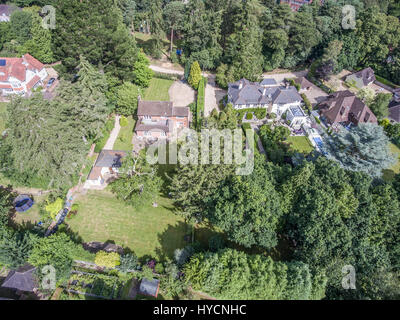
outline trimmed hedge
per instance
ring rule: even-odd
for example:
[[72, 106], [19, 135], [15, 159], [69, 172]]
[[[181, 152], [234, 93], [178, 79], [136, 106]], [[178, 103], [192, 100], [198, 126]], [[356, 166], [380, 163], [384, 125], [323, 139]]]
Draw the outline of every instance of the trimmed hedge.
[[301, 94], [301, 96], [305, 104], [307, 111], [308, 109], [309, 115], [313, 109], [311, 102], [309, 100], [305, 94], [303, 94], [305, 93]]
[[171, 74], [158, 72], [154, 71], [154, 77], [166, 80], [174, 80], [172, 81], [180, 80], [182, 77], [182, 75], [178, 74]]
[[248, 120], [252, 120], [253, 118], [253, 113], [252, 112], [248, 112], [246, 115], [246, 119]]
[[205, 98], [205, 88], [207, 79], [203, 76], [199, 83], [197, 99], [196, 116], [196, 127], [199, 131], [201, 128], [202, 120], [202, 116], [204, 112]]
[[[238, 120], [239, 121], [243, 119], [244, 115], [250, 113], [254, 113], [255, 115], [258, 119], [262, 119], [266, 117], [267, 111], [267, 109], [265, 108], [248, 108], [244, 109], [238, 110], [236, 112]], [[249, 120], [253, 119], [251, 118], [252, 119], [247, 119]]]
[[114, 119], [112, 118], [110, 119], [108, 119], [106, 123], [102, 133], [102, 137], [97, 140], [94, 142], [96, 145], [94, 151], [94, 152], [98, 153], [102, 152], [101, 151], [104, 147], [109, 137], [111, 132], [114, 127]]
[[375, 76], [377, 81], [381, 82], [381, 83], [396, 89], [396, 88], [400, 88], [400, 86], [395, 84], [392, 82], [380, 76], [376, 75]]

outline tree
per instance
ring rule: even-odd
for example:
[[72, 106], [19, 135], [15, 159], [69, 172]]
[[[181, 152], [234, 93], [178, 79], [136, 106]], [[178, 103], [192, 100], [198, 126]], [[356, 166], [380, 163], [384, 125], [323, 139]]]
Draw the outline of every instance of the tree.
[[139, 87], [129, 82], [124, 82], [121, 86], [117, 87], [116, 92], [117, 99], [116, 104], [117, 104], [116, 109], [117, 112], [122, 115], [127, 116], [133, 115], [136, 112], [138, 104], [138, 97], [142, 93]]
[[388, 147], [389, 140], [384, 133], [383, 128], [375, 124], [369, 123], [361, 123], [357, 126], [349, 131], [342, 129], [339, 133], [332, 136], [327, 136], [324, 148], [328, 158], [338, 162], [343, 167], [349, 170], [365, 172], [375, 177], [381, 177], [383, 169], [387, 169], [393, 164], [395, 160]]
[[190, 70], [190, 74], [188, 80], [189, 85], [191, 85], [196, 91], [198, 88], [199, 82], [201, 81], [202, 77], [200, 66], [198, 62], [196, 60], [191, 66]]
[[139, 264], [138, 257], [133, 253], [127, 253], [129, 254], [122, 255], [120, 258], [120, 264], [117, 268], [121, 271], [126, 273], [127, 272], [131, 270], [137, 270], [138, 266], [139, 268]]
[[372, 88], [366, 87], [361, 89], [360, 89], [357, 94], [357, 97], [362, 100], [368, 105], [371, 105], [373, 102], [375, 98], [375, 92]]
[[172, 1], [167, 4], [164, 9], [163, 12], [165, 22], [170, 30], [170, 55], [172, 55], [173, 46], [174, 38], [174, 33], [182, 30], [183, 26], [184, 19], [185, 5], [182, 1]]
[[28, 232], [20, 231], [16, 231], [9, 229], [9, 230], [0, 234], [0, 264], [4, 265], [10, 268], [17, 268], [25, 264], [29, 256], [34, 244], [37, 239], [34, 235]]
[[12, 209], [13, 207], [13, 199], [14, 197], [11, 186], [7, 187], [0, 187], [0, 230], [5, 229], [5, 228], [8, 224], [9, 217]]
[[141, 87], [148, 87], [152, 78], [154, 74], [153, 70], [149, 68], [150, 63], [148, 59], [142, 51], [140, 52], [139, 52], [137, 60], [134, 64], [134, 69], [135, 81], [134, 79], [135, 84], [136, 84]]
[[44, 266], [51, 265], [56, 269], [56, 275], [57, 283], [61, 283], [63, 280], [67, 280], [69, 276], [73, 261], [75, 259], [82, 255], [84, 251], [82, 246], [74, 243], [65, 233], [57, 233], [53, 235], [39, 239], [34, 246], [29, 257], [28, 262], [34, 266], [40, 269]]
[[64, 201], [60, 198], [58, 198], [52, 203], [48, 203], [45, 207], [45, 209], [49, 214], [54, 221], [57, 215], [63, 208]]
[[52, 41], [51, 34], [50, 30], [43, 28], [41, 19], [39, 15], [35, 13], [32, 13], [32, 26], [31, 30], [32, 38], [25, 42], [23, 46], [23, 53], [29, 53], [37, 59], [43, 63], [49, 63], [54, 62], [54, 58], [51, 46]]
[[120, 255], [116, 252], [112, 252], [100, 251], [96, 253], [95, 262], [97, 265], [108, 268], [114, 268], [119, 265], [120, 265]]
[[135, 207], [139, 207], [150, 204], [156, 200], [159, 194], [162, 182], [161, 178], [157, 175], [157, 169], [146, 161], [144, 154], [140, 154], [142, 155], [129, 157], [123, 160], [123, 164], [120, 173], [120, 178], [117, 180], [111, 183], [111, 191], [116, 194], [117, 198], [122, 200]]
[[32, 18], [32, 13], [28, 11], [24, 11], [16, 10], [11, 15], [10, 21], [11, 25], [11, 30], [13, 37], [18, 43], [20, 45], [22, 45], [31, 38]]
[[313, 295], [313, 292], [324, 292], [323, 282], [315, 281], [307, 265], [300, 262], [282, 263], [284, 262], [274, 262], [271, 258], [260, 255], [248, 255], [243, 252], [230, 249], [224, 249], [215, 253], [209, 252], [196, 254], [184, 267], [185, 280], [193, 289], [205, 292], [218, 299], [231, 299], [274, 300], [279, 299], [283, 300], [298, 299], [322, 299], [324, 295], [319, 296]]
[[373, 102], [370, 104], [370, 108], [372, 112], [376, 115], [378, 119], [382, 119], [388, 116], [389, 112], [388, 107], [390, 102], [392, 98], [392, 94], [378, 93], [375, 97]]

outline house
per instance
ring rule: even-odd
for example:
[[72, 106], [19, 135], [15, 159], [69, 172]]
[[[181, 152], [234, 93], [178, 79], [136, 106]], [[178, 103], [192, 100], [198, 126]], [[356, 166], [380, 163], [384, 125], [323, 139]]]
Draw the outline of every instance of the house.
[[321, 119], [328, 122], [331, 125], [343, 124], [344, 126], [348, 126], [350, 124], [357, 125], [360, 123], [377, 123], [377, 119], [376, 117], [367, 105], [366, 105], [349, 90], [335, 92], [331, 95], [323, 102], [318, 106], [321, 114]]
[[361, 89], [373, 83], [376, 79], [374, 72], [372, 68], [368, 67], [368, 68], [362, 70], [346, 77], [346, 82], [354, 82], [357, 88]]
[[389, 117], [390, 122], [395, 123], [400, 123], [400, 89], [395, 89], [394, 91], [394, 95], [392, 100], [389, 104], [389, 114], [388, 119]]
[[20, 58], [0, 58], [0, 95], [6, 96], [13, 94], [23, 95], [31, 93], [31, 90], [44, 85], [45, 80], [48, 76], [46, 69], [42, 63], [29, 54], [25, 54]]
[[0, 22], [9, 22], [11, 17], [12, 12], [16, 10], [21, 10], [21, 8], [19, 8], [13, 5], [0, 4]]
[[309, 91], [313, 88], [313, 84], [305, 77], [295, 78], [295, 83], [299, 84], [300, 86], [300, 88], [299, 93], [303, 93]]
[[106, 150], [102, 150], [97, 159], [94, 166], [93, 166], [85, 183], [84, 188], [88, 189], [93, 188], [99, 188], [107, 186], [107, 181], [117, 176], [120, 169], [122, 165], [122, 159], [126, 156], [126, 152], [122, 151]]
[[297, 11], [301, 8], [300, 7], [306, 4], [310, 4], [314, 1], [312, 0], [281, 0], [280, 3], [285, 3], [289, 4], [289, 5], [293, 11]]
[[139, 293], [143, 295], [150, 296], [157, 298], [159, 290], [160, 285], [160, 281], [156, 279], [149, 280], [145, 278], [143, 278], [140, 284], [139, 291]]
[[172, 102], [164, 101], [147, 101], [139, 100], [137, 114], [138, 120], [135, 129], [136, 134], [138, 139], [169, 139], [173, 134], [184, 128], [188, 128], [191, 120], [189, 107], [174, 107]]
[[272, 79], [265, 79], [259, 83], [255, 83], [251, 82], [246, 79], [242, 79], [236, 82], [228, 84], [228, 103], [232, 104], [236, 110], [251, 108], [266, 108], [269, 113], [274, 113], [280, 116], [286, 112], [289, 107], [300, 107], [303, 101], [296, 88], [287, 84], [284, 86], [278, 84]]
[[14, 299], [19, 299], [23, 298], [23, 296], [35, 294], [39, 286], [36, 280], [35, 274], [36, 268], [31, 265], [27, 264], [15, 270], [11, 270], [6, 277], [0, 287], [0, 294], [2, 297]]
[[292, 129], [297, 130], [301, 129], [302, 125], [306, 123], [308, 118], [308, 117], [304, 112], [301, 107], [295, 106], [291, 106], [293, 107], [289, 107], [286, 113], [286, 120], [290, 122], [289, 124]]

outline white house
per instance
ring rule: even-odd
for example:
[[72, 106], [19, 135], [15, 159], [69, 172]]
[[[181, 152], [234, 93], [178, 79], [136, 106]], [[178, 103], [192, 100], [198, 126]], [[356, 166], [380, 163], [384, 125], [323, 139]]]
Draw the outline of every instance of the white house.
[[122, 165], [122, 159], [126, 156], [126, 152], [122, 151], [102, 150], [97, 159], [95, 164], [92, 169], [85, 183], [84, 188], [86, 189], [97, 188], [101, 188], [106, 186], [109, 179], [114, 178], [118, 176], [119, 170]]
[[286, 121], [290, 121], [290, 125], [293, 129], [297, 130], [301, 129], [302, 125], [306, 123], [308, 118], [306, 114], [304, 112], [301, 107], [297, 106], [292, 106], [287, 109], [286, 116]]
[[303, 100], [297, 91], [295, 87], [287, 85], [285, 86], [281, 86], [273, 79], [265, 79], [259, 83], [255, 83], [251, 82], [246, 79], [242, 79], [234, 83], [229, 83], [228, 88], [228, 103], [232, 104], [236, 110], [251, 108], [266, 108], [269, 113], [275, 113], [279, 117], [283, 115], [291, 107], [300, 107], [303, 101]]
[[48, 76], [46, 69], [42, 63], [29, 54], [25, 54], [22, 58], [0, 58], [0, 94], [4, 96], [15, 94], [23, 95], [31, 93], [31, 90], [44, 85], [44, 81]]

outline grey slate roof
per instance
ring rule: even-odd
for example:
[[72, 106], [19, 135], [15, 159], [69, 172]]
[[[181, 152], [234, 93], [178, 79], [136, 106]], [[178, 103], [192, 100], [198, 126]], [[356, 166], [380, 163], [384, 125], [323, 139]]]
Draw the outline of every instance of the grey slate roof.
[[35, 279], [34, 274], [36, 268], [28, 264], [18, 269], [10, 271], [8, 275], [1, 285], [2, 288], [5, 288], [27, 292], [33, 292], [34, 289], [38, 287]]
[[159, 289], [159, 285], [160, 281], [156, 279], [149, 280], [145, 278], [143, 278], [140, 284], [139, 291], [139, 293], [145, 295], [150, 296], [157, 297]]
[[172, 102], [166, 101], [146, 101], [140, 100], [138, 104], [138, 108], [137, 113], [138, 116], [160, 116], [171, 117], [175, 116], [184, 117], [189, 117], [189, 107], [174, 107]]
[[95, 167], [103, 167], [112, 168], [110, 167], [118, 168], [122, 166], [122, 158], [126, 157], [126, 152], [122, 151], [104, 150], [102, 150], [96, 162]]
[[271, 78], [266, 78], [262, 80], [260, 84], [262, 86], [277, 86], [278, 84], [275, 79]]
[[361, 78], [363, 82], [364, 85], [366, 86], [372, 82], [374, 82], [376, 79], [374, 72], [372, 68], [368, 67], [354, 74], [357, 78]]
[[389, 118], [395, 121], [396, 122], [400, 122], [400, 101], [393, 100], [389, 105]]
[[3, 15], [7, 16], [11, 16], [12, 12], [16, 10], [22, 10], [22, 9], [17, 7], [14, 5], [12, 5], [0, 4], [0, 16]]
[[236, 105], [263, 104], [283, 104], [292, 103], [298, 101], [302, 101], [301, 97], [298, 93], [295, 87], [292, 86], [287, 88], [280, 86], [272, 86], [268, 87], [264, 86], [259, 83], [253, 83], [245, 79], [242, 79], [234, 83], [229, 83], [228, 88], [228, 101]]

